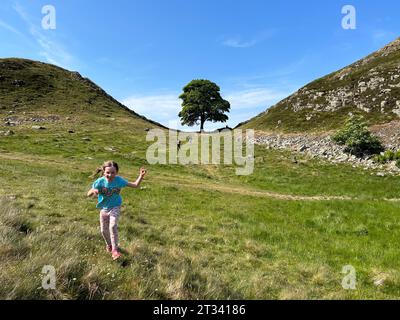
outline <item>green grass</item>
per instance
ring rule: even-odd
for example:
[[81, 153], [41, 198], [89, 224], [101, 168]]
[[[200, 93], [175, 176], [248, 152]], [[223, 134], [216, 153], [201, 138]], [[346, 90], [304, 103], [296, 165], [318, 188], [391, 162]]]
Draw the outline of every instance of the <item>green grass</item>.
[[[1, 75], [7, 77], [0, 82], [0, 119], [15, 116], [21, 119], [51, 115], [59, 116], [59, 121], [39, 123], [47, 130], [33, 130], [31, 121], [10, 128], [1, 122], [0, 131], [13, 130], [15, 135], [0, 135], [0, 297], [4, 299], [397, 299], [400, 292], [400, 262], [397, 244], [400, 235], [399, 216], [399, 178], [394, 176], [377, 177], [374, 171], [366, 171], [342, 164], [335, 165], [298, 156], [298, 163], [292, 163], [290, 152], [266, 150], [258, 145], [255, 149], [255, 167], [252, 175], [236, 176], [234, 165], [147, 165], [146, 151], [151, 142], [146, 142], [146, 129], [157, 125], [127, 111], [87, 81], [56, 67], [19, 59], [0, 59]], [[149, 170], [141, 189], [124, 189], [122, 193], [124, 200], [119, 228], [123, 259], [113, 262], [106, 251], [99, 230], [99, 212], [95, 207], [96, 201], [85, 196], [94, 179], [89, 177], [102, 162], [110, 159], [120, 164], [120, 175], [132, 181], [137, 177], [139, 168], [144, 165]], [[351, 265], [356, 269], [357, 283], [356, 290], [344, 290], [341, 285], [344, 265]], [[48, 265], [54, 266], [56, 271], [56, 290], [42, 289], [42, 268]], [[9, 80], [14, 78], [26, 81], [23, 87], [13, 87]], [[373, 283], [378, 280], [383, 284], [378, 286]]]
[[[313, 160], [299, 159], [299, 164], [292, 164], [289, 153], [256, 148], [256, 164], [253, 176], [235, 176], [234, 166], [185, 166], [161, 165], [147, 166], [149, 173], [142, 185], [145, 189], [123, 190], [124, 202], [120, 227], [120, 240], [125, 256], [120, 262], [113, 262], [105, 251], [99, 228], [95, 201], [86, 198], [85, 194], [93, 180], [89, 176], [102, 161], [111, 157], [121, 165], [121, 175], [132, 180], [136, 177], [139, 166], [145, 164], [146, 143], [143, 135], [116, 133], [113, 139], [91, 126], [89, 130], [92, 140], [89, 144], [56, 128], [41, 132], [30, 132], [23, 128], [16, 135], [1, 138], [1, 186], [2, 202], [1, 229], [2, 253], [0, 278], [1, 284], [0, 297], [10, 299], [293, 299], [369, 299], [396, 298], [399, 293], [399, 255], [396, 245], [399, 234], [399, 202], [387, 202], [383, 198], [397, 198], [398, 177], [377, 177], [369, 172], [343, 165], [333, 165]], [[342, 289], [342, 266], [352, 264], [357, 270], [357, 290]], [[41, 288], [42, 270], [43, 265], [52, 265], [56, 268], [57, 288], [48, 291]], [[346, 196], [354, 199], [334, 200], [295, 200], [274, 198], [264, 192], [303, 196]], [[111, 143], [117, 147], [119, 152], [107, 152], [102, 147]], [[378, 287], [372, 283], [382, 277], [385, 283]], [[64, 144], [61, 150], [56, 143]]]
[[[295, 112], [291, 109], [285, 107], [287, 106], [282, 104], [271, 109], [267, 114], [262, 114], [252, 119], [247, 123], [239, 127], [241, 129], [252, 129], [288, 133], [296, 132], [297, 133], [315, 133], [329, 131], [334, 131], [342, 127], [349, 116], [350, 112], [364, 117], [364, 118], [369, 125], [377, 123], [385, 123], [398, 118], [395, 115], [390, 113], [384, 114], [380, 112], [380, 110], [375, 109], [368, 113], [357, 109], [355, 105], [350, 105], [340, 108], [340, 112], [321, 111], [317, 112], [310, 109], [305, 109]], [[314, 116], [309, 121], [305, 118], [311, 114]], [[281, 121], [279, 125], [277, 121]]]

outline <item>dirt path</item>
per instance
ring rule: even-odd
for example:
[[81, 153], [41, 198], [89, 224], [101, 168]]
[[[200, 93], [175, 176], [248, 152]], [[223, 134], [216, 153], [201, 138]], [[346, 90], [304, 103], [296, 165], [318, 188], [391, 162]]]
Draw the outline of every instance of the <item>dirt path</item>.
[[243, 195], [262, 197], [277, 199], [281, 200], [302, 201], [316, 201], [349, 200], [359, 200], [356, 198], [341, 196], [303, 196], [297, 195], [283, 194], [266, 191], [243, 188], [236, 186], [229, 186], [217, 184], [201, 183], [188, 183], [184, 180], [179, 180], [171, 178], [158, 178], [158, 180], [164, 180], [162, 183], [165, 185], [174, 186], [178, 185], [180, 186], [184, 186], [188, 188], [192, 188], [206, 190], [214, 190], [223, 192], [228, 193], [233, 193]]

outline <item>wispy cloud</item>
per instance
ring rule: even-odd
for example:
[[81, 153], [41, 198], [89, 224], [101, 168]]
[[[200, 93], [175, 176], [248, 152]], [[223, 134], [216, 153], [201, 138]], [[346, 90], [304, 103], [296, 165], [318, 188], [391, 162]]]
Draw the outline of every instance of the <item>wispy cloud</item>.
[[169, 94], [146, 95], [142, 96], [136, 95], [127, 97], [120, 102], [132, 109], [139, 114], [150, 115], [155, 119], [161, 120], [178, 114], [181, 109], [181, 100], [178, 98], [179, 94], [177, 93], [167, 93]]
[[[268, 107], [276, 103], [287, 96], [289, 92], [281, 92], [267, 88], [260, 87], [238, 91], [227, 92], [223, 97], [231, 103], [231, 110], [228, 115], [230, 120], [226, 123], [230, 126], [235, 126], [240, 122], [245, 121], [263, 111]], [[135, 95], [124, 98], [121, 102], [136, 112], [149, 118], [159, 122], [167, 126], [186, 130], [191, 129], [172, 123], [179, 121], [178, 114], [182, 107], [181, 106], [182, 101], [178, 97], [180, 93], [171, 92], [162, 94], [148, 95]], [[206, 130], [210, 130], [224, 126], [220, 123], [208, 123], [206, 125]]]
[[286, 97], [289, 94], [286, 92], [281, 92], [273, 90], [266, 88], [255, 88], [236, 92], [228, 93], [224, 98], [230, 102], [232, 110], [237, 110], [252, 109], [260, 107], [264, 107], [266, 108], [271, 105]]
[[230, 38], [223, 41], [222, 44], [225, 46], [236, 48], [246, 48], [251, 47], [257, 44], [258, 42], [258, 41], [254, 39], [250, 41], [244, 41], [239, 37], [233, 37], [235, 38]]
[[23, 6], [16, 2], [13, 7], [23, 21], [27, 24], [29, 33], [34, 39], [39, 47], [37, 54], [42, 57], [48, 62], [68, 69], [73, 69], [76, 63], [76, 58], [65, 49], [64, 45], [57, 41], [53, 39], [52, 34], [45, 34], [41, 28], [41, 25], [34, 24], [31, 18]]
[[234, 48], [247, 48], [252, 47], [270, 38], [275, 35], [276, 31], [274, 30], [269, 30], [259, 33], [258, 35], [254, 36], [249, 39], [245, 39], [241, 36], [240, 35], [230, 36], [226, 36], [222, 37], [221, 45]]
[[0, 18], [0, 27], [1, 27], [18, 35], [18, 36], [25, 37], [24, 34], [12, 26], [8, 24], [2, 20]]
[[304, 85], [304, 83], [295, 83], [293, 78], [308, 66], [312, 64], [312, 56], [305, 56], [297, 60], [290, 62], [283, 66], [278, 66], [277, 68], [267, 72], [262, 72], [251, 74], [225, 77], [225, 82], [229, 84], [229, 86], [237, 88], [242, 92], [248, 89], [258, 90], [260, 88], [269, 88], [270, 92], [286, 94], [295, 91], [300, 85]]

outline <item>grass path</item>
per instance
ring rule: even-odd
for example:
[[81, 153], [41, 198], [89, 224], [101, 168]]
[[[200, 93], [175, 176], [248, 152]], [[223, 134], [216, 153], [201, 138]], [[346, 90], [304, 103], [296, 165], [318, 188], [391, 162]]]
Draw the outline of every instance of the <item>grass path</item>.
[[[245, 188], [238, 185], [229, 185], [218, 183], [211, 183], [204, 181], [200, 183], [196, 182], [187, 182], [186, 178], [181, 177], [174, 175], [164, 175], [157, 177], [157, 182], [167, 186], [175, 186], [177, 185], [204, 190], [211, 190], [248, 196], [272, 198], [272, 199], [292, 201], [331, 201], [335, 200], [344, 201], [367, 200], [354, 197], [344, 196], [324, 196], [322, 195], [306, 196], [287, 194], [272, 192], [250, 188], [249, 187]], [[60, 167], [71, 167], [71, 163], [61, 159], [49, 159], [43, 156], [31, 155], [20, 153], [0, 153], [0, 159], [4, 159], [32, 163], [38, 163]], [[378, 200], [393, 202], [400, 202], [400, 198], [376, 198], [368, 200]], [[79, 164], [80, 169], [84, 169], [85, 165], [85, 164]], [[88, 171], [91, 167], [90, 164], [86, 164]]]
[[[236, 177], [232, 166], [150, 166], [143, 188], [124, 192], [123, 221], [120, 226], [121, 243], [124, 250], [124, 259], [115, 264], [105, 252], [98, 228], [98, 212], [94, 209], [95, 199], [88, 199], [85, 194], [93, 179], [88, 177], [100, 162], [111, 154], [104, 153], [91, 160], [86, 152], [44, 155], [25, 153], [21, 151], [0, 152], [0, 162], [3, 172], [0, 195], [14, 196], [4, 200], [5, 208], [0, 221], [1, 262], [0, 282], [4, 284], [0, 291], [0, 297], [14, 298], [103, 299], [322, 299], [394, 298], [400, 296], [399, 254], [396, 245], [400, 230], [398, 200], [395, 193], [372, 193], [382, 181], [356, 170], [348, 183], [341, 184], [336, 188], [329, 187], [349, 177], [347, 168], [325, 168], [323, 164], [315, 163], [294, 167], [283, 161], [280, 154], [271, 153], [267, 163], [257, 165], [254, 177]], [[57, 271], [57, 290], [54, 297], [44, 290], [40, 290], [42, 265], [53, 265]], [[145, 162], [145, 158], [127, 158], [123, 152], [113, 154], [121, 166], [121, 176], [135, 178], [136, 169]], [[343, 265], [353, 265], [357, 271], [357, 291], [348, 292], [341, 287]], [[323, 175], [325, 179], [312, 180], [313, 173]], [[270, 189], [281, 184], [292, 188]], [[384, 285], [377, 287], [375, 281], [383, 281]], [[392, 189], [397, 186], [389, 180]], [[364, 184], [370, 189], [362, 190]]]

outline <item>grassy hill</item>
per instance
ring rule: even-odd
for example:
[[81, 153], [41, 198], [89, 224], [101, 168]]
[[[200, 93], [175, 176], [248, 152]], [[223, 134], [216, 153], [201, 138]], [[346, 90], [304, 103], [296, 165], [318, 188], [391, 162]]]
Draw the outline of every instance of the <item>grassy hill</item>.
[[316, 80], [305, 86], [292, 95], [281, 101], [264, 112], [246, 122], [237, 126], [241, 128], [250, 128], [267, 131], [296, 132], [316, 132], [333, 130], [341, 127], [350, 113], [362, 115], [370, 124], [386, 123], [400, 118], [400, 37], [380, 50], [338, 71]]
[[[0, 298], [12, 299], [361, 299], [397, 298], [400, 293], [400, 255], [397, 245], [400, 234], [400, 219], [399, 178], [392, 176], [378, 177], [370, 172], [343, 164], [330, 164], [299, 156], [296, 164], [287, 151], [268, 150], [256, 145], [254, 174], [247, 176], [236, 176], [234, 165], [146, 165], [146, 151], [151, 142], [147, 142], [145, 128], [152, 124], [119, 106], [81, 79], [75, 81], [70, 72], [45, 64], [16, 59], [16, 66], [3, 69], [3, 59], [0, 65], [0, 76], [8, 75], [1, 88], [0, 166]], [[98, 213], [94, 200], [85, 196], [93, 180], [90, 176], [103, 161], [113, 159], [119, 163], [121, 176], [134, 181], [141, 165], [147, 166], [148, 174], [139, 189], [124, 189], [122, 193], [124, 200], [119, 230], [123, 259], [113, 262], [105, 249], [99, 230]], [[54, 266], [56, 271], [56, 290], [42, 289], [42, 268], [46, 265]], [[352, 265], [356, 270], [356, 290], [346, 290], [341, 287], [344, 265]], [[47, 72], [53, 72], [60, 77], [46, 96], [32, 79], [51, 77]], [[20, 62], [36, 70], [23, 75]], [[22, 87], [9, 86], [13, 80], [25, 81]], [[45, 130], [31, 129], [38, 119]], [[89, 92], [94, 99], [91, 104], [85, 100]], [[58, 116], [57, 120], [45, 116]], [[5, 135], [10, 129], [15, 133]]]
[[0, 59], [0, 111], [2, 116], [10, 115], [15, 121], [22, 120], [17, 117], [29, 118], [29, 116], [48, 116], [52, 114], [59, 118], [68, 117], [69, 123], [73, 124], [77, 118], [73, 115], [79, 115], [79, 122], [89, 121], [100, 123], [109, 123], [109, 118], [115, 118], [117, 126], [124, 122], [138, 128], [149, 127], [163, 127], [162, 125], [137, 114], [117, 101], [89, 79], [83, 77], [77, 72], [72, 72], [50, 64], [24, 59], [11, 58], [9, 59]]

